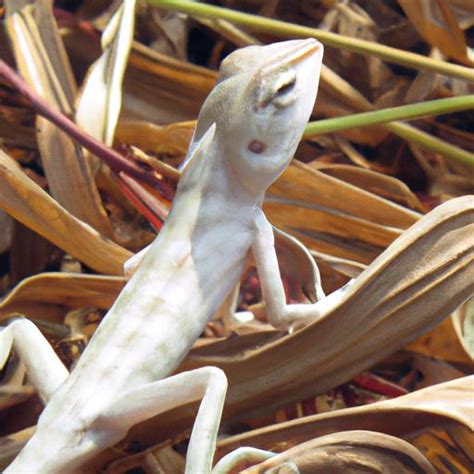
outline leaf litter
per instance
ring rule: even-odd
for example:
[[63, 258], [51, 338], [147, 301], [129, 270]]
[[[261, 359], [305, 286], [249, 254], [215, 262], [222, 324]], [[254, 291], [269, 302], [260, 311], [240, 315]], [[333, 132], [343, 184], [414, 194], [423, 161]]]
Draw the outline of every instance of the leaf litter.
[[[411, 140], [422, 132], [444, 143], [474, 152], [471, 112], [348, 130], [310, 138], [302, 143], [291, 166], [269, 191], [264, 208], [272, 223], [304, 244], [305, 248], [277, 233], [277, 247], [287, 298], [295, 302], [314, 300], [314, 257], [320, 267], [326, 294], [370, 266], [339, 305], [325, 319], [287, 336], [266, 324], [254, 263], [250, 261], [234, 300], [242, 310], [252, 310], [257, 318], [251, 323], [229, 324], [222, 315], [211, 322], [179, 370], [214, 364], [224, 369], [230, 381], [217, 458], [238, 446], [254, 446], [280, 453], [265, 462], [236, 468], [236, 472], [261, 472], [290, 463], [305, 472], [347, 472], [346, 461], [370, 467], [376, 472], [471, 472], [474, 461], [467, 428], [472, 428], [472, 300], [462, 303], [473, 293], [474, 213], [474, 170]], [[1, 58], [15, 64], [24, 78], [48, 103], [107, 145], [113, 144], [128, 161], [139, 165], [147, 179], [111, 168], [39, 115], [35, 141], [34, 109], [0, 77], [0, 292], [0, 318], [3, 323], [20, 314], [36, 322], [68, 366], [73, 366], [101, 319], [126, 281], [122, 274], [122, 263], [151, 240], [169, 211], [179, 175], [177, 167], [184, 157], [200, 105], [214, 85], [219, 61], [236, 47], [279, 40], [277, 35], [248, 30], [223, 20], [206, 20], [155, 8], [145, 2], [79, 2], [76, 10], [66, 11], [64, 2], [3, 1]], [[253, 2], [221, 1], [222, 6], [383, 44], [472, 67], [472, 7], [459, 0], [408, 2], [309, 2], [262, 0]], [[377, 57], [328, 47], [314, 118], [327, 118], [412, 102], [473, 93], [473, 82], [393, 65]], [[183, 472], [183, 451], [194, 415], [184, 407], [135, 427], [117, 449], [105, 451], [89, 467], [89, 472]], [[2, 375], [0, 402], [0, 465], [5, 467], [27, 440], [41, 408], [19, 362], [13, 355]], [[55, 245], [34, 263], [18, 261], [18, 251], [38, 234]], [[30, 229], [31, 236], [13, 229], [11, 217]], [[465, 195], [425, 216], [421, 216], [447, 200]], [[400, 236], [396, 248], [385, 249]], [[135, 6], [135, 30], [130, 13]]]

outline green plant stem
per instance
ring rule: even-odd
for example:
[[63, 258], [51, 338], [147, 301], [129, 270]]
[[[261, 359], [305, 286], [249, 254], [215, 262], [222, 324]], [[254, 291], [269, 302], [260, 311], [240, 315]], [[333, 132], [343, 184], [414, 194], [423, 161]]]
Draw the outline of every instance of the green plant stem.
[[398, 120], [404, 120], [420, 118], [425, 116], [442, 114], [474, 109], [474, 94], [456, 97], [436, 100], [375, 111], [356, 114], [311, 122], [307, 125], [304, 135], [305, 138], [320, 134], [336, 132], [342, 130], [364, 126], [386, 124], [387, 129], [410, 142], [415, 143], [433, 151], [443, 154], [460, 162], [474, 167], [474, 154], [448, 143], [420, 130], [402, 123], [386, 123]]
[[457, 161], [474, 167], [474, 154], [439, 139], [423, 131], [394, 120], [404, 120], [420, 118], [425, 116], [442, 114], [474, 109], [474, 94], [456, 97], [436, 100], [375, 111], [310, 122], [305, 129], [304, 137], [307, 138], [316, 135], [335, 132], [358, 127], [384, 124], [388, 130], [409, 141], [449, 157]]
[[474, 168], [474, 154], [431, 135], [423, 131], [410, 126], [405, 123], [390, 123], [385, 126], [388, 130], [411, 143], [419, 145], [424, 148], [440, 154], [445, 157], [453, 159], [458, 162]]
[[474, 69], [431, 58], [372, 42], [321, 30], [255, 15], [187, 0], [147, 0], [150, 4], [166, 9], [174, 10], [200, 17], [225, 20], [245, 26], [258, 31], [270, 33], [286, 37], [313, 37], [318, 39], [326, 45], [364, 54], [375, 55], [391, 63], [399, 64], [417, 69], [430, 71], [474, 82]]
[[461, 111], [470, 109], [474, 109], [474, 95], [465, 95], [456, 97], [441, 99], [378, 110], [312, 122], [307, 125], [305, 132], [305, 136], [309, 136], [317, 134], [330, 133], [346, 129], [372, 125], [382, 124], [396, 120], [407, 120], [420, 118], [426, 116], [443, 114]]

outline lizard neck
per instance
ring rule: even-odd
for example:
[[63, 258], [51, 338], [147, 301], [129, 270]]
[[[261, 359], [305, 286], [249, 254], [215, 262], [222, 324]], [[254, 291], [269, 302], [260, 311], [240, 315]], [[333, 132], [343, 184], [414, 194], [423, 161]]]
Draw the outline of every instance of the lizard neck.
[[256, 206], [261, 207], [266, 189], [264, 186], [254, 186], [249, 182], [242, 178], [242, 174], [238, 172], [238, 165], [240, 157], [236, 152], [231, 153], [224, 151], [215, 154], [212, 158], [212, 165], [208, 167], [209, 171], [204, 177], [203, 175], [199, 185], [202, 198], [207, 203], [212, 200], [219, 202], [226, 206], [226, 209], [222, 209], [222, 214], [232, 215], [238, 209], [252, 209]]

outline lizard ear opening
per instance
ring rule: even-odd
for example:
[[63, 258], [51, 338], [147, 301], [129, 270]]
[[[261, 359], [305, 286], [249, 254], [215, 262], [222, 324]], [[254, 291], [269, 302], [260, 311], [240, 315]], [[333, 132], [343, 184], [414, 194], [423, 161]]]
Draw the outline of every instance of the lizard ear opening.
[[248, 150], [255, 154], [261, 154], [265, 151], [267, 147], [265, 143], [259, 140], [255, 139], [253, 140], [252, 140], [248, 143], [247, 148]]

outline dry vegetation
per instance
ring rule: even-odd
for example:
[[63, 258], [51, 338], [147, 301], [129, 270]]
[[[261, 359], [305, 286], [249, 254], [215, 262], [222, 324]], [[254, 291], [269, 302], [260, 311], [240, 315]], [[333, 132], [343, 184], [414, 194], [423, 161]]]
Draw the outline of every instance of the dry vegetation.
[[[134, 2], [91, 1], [56, 2], [12, 0], [1, 2], [0, 60], [4, 60], [0, 85], [0, 298], [0, 323], [20, 314], [37, 323], [68, 367], [72, 367], [126, 280], [121, 276], [123, 262], [153, 239], [169, 211], [198, 110], [213, 86], [220, 60], [237, 47], [312, 34], [327, 45], [314, 117], [290, 167], [269, 191], [264, 207], [271, 223], [301, 240], [312, 256], [277, 234], [277, 249], [289, 302], [311, 301], [312, 266], [307, 259], [314, 258], [320, 267], [326, 294], [357, 277], [354, 290], [325, 320], [289, 335], [271, 329], [265, 319], [255, 270], [251, 261], [242, 279], [238, 308], [253, 311], [257, 319], [230, 330], [221, 317], [211, 321], [180, 369], [216, 364], [228, 373], [229, 388], [216, 459], [239, 446], [255, 446], [282, 454], [243, 472], [258, 473], [291, 459], [304, 472], [361, 472], [363, 464], [376, 472], [432, 472], [467, 473], [474, 471], [472, 373], [474, 306], [469, 300], [474, 290], [474, 165], [474, 5], [472, 0], [310, 0], [223, 0], [219, 5], [260, 17], [232, 15], [194, 2], [153, 0], [165, 9], [137, 0], [135, 27], [129, 10], [101, 42], [99, 38], [119, 3], [132, 10]], [[120, 445], [102, 454], [86, 472], [180, 474], [194, 411], [188, 405], [134, 428]], [[14, 353], [0, 375], [0, 468], [6, 465], [29, 437], [42, 407]], [[362, 118], [355, 115], [349, 122], [322, 120], [410, 104], [414, 107], [375, 117], [376, 125], [354, 128]], [[21, 93], [13, 86], [5, 63], [15, 66], [28, 85]], [[118, 152], [114, 154], [105, 146], [79, 148], [70, 136], [88, 145], [84, 131]], [[37, 113], [53, 115], [66, 134]], [[439, 210], [440, 203], [463, 196]], [[404, 123], [405, 112], [418, 120]], [[384, 252], [402, 233], [404, 237]]]

